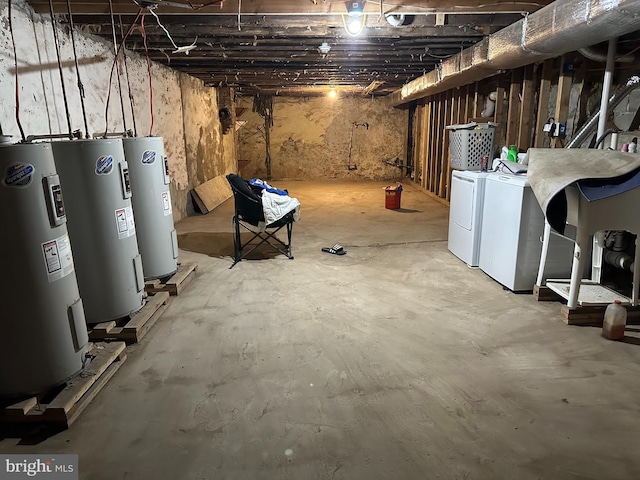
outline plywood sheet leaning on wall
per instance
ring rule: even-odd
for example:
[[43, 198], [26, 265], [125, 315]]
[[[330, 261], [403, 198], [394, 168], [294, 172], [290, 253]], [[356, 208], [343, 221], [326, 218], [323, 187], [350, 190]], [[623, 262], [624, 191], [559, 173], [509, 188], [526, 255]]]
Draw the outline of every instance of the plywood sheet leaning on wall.
[[194, 188], [193, 192], [193, 197], [202, 214], [207, 214], [233, 195], [229, 185], [224, 175], [220, 175]]

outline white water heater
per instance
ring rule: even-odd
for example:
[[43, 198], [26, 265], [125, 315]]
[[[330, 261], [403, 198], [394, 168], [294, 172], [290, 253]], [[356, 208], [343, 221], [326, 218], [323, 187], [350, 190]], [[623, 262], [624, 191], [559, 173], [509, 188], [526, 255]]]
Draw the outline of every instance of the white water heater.
[[136, 226], [132, 207], [128, 165], [125, 158], [121, 139], [95, 139], [52, 142], [56, 165], [65, 195], [69, 233], [76, 263], [78, 283], [83, 301], [87, 323], [92, 324], [113, 320], [126, 316], [139, 310], [143, 304], [144, 275], [136, 237]]
[[177, 271], [178, 243], [173, 221], [171, 198], [169, 188], [170, 181], [168, 163], [162, 137], [123, 138], [125, 155], [129, 168], [132, 193], [132, 201], [136, 222], [136, 234], [143, 265], [145, 279], [155, 279], [171, 275]]
[[51, 146], [47, 144], [1, 144], [0, 149], [0, 215], [3, 225], [0, 231], [0, 251], [4, 252], [3, 274], [0, 278], [0, 322], [2, 329], [0, 336], [0, 397], [18, 397], [24, 395], [36, 395], [64, 382], [82, 370], [88, 342], [83, 305], [79, 295], [69, 237], [67, 231], [65, 210], [60, 182], [55, 167]]

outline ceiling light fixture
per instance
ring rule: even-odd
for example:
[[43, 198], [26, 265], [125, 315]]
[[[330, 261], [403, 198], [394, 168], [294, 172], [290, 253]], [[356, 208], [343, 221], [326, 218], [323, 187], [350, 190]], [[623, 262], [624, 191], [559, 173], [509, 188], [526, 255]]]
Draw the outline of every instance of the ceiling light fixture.
[[323, 42], [318, 48], [318, 52], [324, 55], [328, 54], [331, 49], [331, 47], [327, 42]]
[[348, 19], [343, 15], [342, 17], [345, 28], [348, 34], [352, 36], [356, 36], [360, 34], [364, 28], [366, 17], [364, 13], [364, 5], [365, 1], [347, 1], [346, 4]]

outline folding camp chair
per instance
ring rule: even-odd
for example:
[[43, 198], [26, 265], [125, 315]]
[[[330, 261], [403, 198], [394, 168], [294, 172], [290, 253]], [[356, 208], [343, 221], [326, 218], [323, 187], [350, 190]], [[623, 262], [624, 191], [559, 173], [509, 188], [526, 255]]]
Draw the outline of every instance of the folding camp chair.
[[[260, 193], [253, 189], [247, 180], [235, 174], [230, 174], [226, 177], [230, 185], [234, 196], [235, 210], [233, 219], [234, 231], [234, 262], [231, 268], [244, 259], [260, 246], [266, 244], [290, 259], [294, 259], [291, 249], [292, 228], [294, 220], [294, 214], [293, 210], [280, 219], [268, 225], [264, 225], [265, 220], [261, 197]], [[250, 239], [243, 243], [240, 236], [241, 226], [252, 234]], [[287, 239], [286, 243], [275, 235], [285, 226], [286, 227]]]

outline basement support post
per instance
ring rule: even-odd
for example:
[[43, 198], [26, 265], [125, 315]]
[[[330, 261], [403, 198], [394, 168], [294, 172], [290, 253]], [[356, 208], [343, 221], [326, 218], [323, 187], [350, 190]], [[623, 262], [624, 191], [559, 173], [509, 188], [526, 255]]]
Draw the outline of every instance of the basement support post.
[[265, 145], [266, 155], [265, 159], [266, 173], [266, 179], [269, 180], [271, 179], [271, 166], [270, 143], [270, 138], [271, 122], [272, 122], [270, 114], [264, 116], [265, 141]]
[[[596, 138], [599, 139], [604, 134], [608, 115], [608, 105], [613, 76], [615, 65], [615, 59], [617, 42], [617, 38], [609, 39], [605, 71], [603, 82], [599, 120]], [[600, 148], [605, 148], [604, 146], [605, 142], [602, 142]]]

